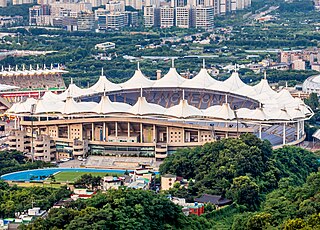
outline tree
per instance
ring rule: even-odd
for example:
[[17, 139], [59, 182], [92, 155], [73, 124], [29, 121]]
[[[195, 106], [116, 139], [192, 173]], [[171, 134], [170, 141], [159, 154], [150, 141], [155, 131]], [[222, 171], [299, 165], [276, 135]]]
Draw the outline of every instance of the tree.
[[227, 196], [233, 199], [233, 201], [237, 202], [239, 204], [245, 205], [249, 208], [252, 209], [256, 209], [259, 205], [259, 189], [258, 185], [251, 180], [248, 176], [239, 176], [241, 177], [234, 178], [230, 189], [227, 194]]

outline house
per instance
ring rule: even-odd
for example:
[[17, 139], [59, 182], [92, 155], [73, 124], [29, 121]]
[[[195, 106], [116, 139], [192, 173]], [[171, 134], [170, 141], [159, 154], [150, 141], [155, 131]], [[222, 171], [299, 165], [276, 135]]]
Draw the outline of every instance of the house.
[[96, 192], [89, 191], [86, 189], [74, 189], [74, 193], [71, 195], [71, 199], [75, 200], [80, 199], [88, 199], [92, 197]]
[[161, 190], [170, 190], [168, 189], [173, 188], [174, 183], [177, 181], [177, 176], [171, 174], [168, 174], [161, 176]]
[[103, 176], [103, 180], [102, 184], [103, 190], [106, 190], [104, 191], [111, 189], [118, 189], [122, 184], [122, 182], [120, 178], [111, 176], [105, 176], [104, 178]]
[[223, 196], [217, 195], [203, 194], [201, 197], [193, 199], [196, 201], [194, 202], [196, 202], [205, 204], [210, 203], [216, 206], [216, 208], [220, 208], [226, 205], [232, 204], [232, 200], [225, 198], [221, 197]]
[[183, 213], [187, 216], [191, 214], [194, 214], [199, 216], [203, 214], [204, 212], [204, 204], [195, 202], [196, 203], [186, 203], [185, 199], [183, 198], [173, 197], [171, 198], [170, 196], [171, 201], [176, 204], [183, 207], [182, 209]]
[[145, 178], [137, 178], [135, 181], [131, 182], [128, 186], [128, 188], [137, 189], [139, 189], [146, 190], [150, 188], [150, 180], [149, 180]]

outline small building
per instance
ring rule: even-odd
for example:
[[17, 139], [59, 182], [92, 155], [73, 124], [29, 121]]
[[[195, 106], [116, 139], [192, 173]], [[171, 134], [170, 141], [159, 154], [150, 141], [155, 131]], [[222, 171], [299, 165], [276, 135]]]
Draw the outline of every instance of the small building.
[[186, 203], [185, 199], [184, 198], [172, 197], [171, 200], [175, 204], [183, 207], [182, 209], [183, 213], [187, 216], [191, 214], [194, 214], [199, 216], [203, 214], [204, 212], [204, 204], [196, 202], [194, 203]]
[[104, 191], [111, 189], [118, 189], [122, 184], [122, 182], [120, 178], [111, 176], [105, 176], [107, 177], [103, 177], [103, 181], [102, 184], [103, 190], [106, 190]]
[[177, 177], [177, 176], [171, 174], [167, 174], [162, 176], [161, 177], [161, 190], [170, 190], [168, 189], [173, 188], [175, 181], [176, 183]]
[[145, 178], [137, 178], [135, 181], [131, 182], [128, 186], [128, 188], [136, 189], [140, 189], [145, 190], [149, 189], [150, 185], [150, 180], [149, 180]]
[[71, 199], [75, 200], [80, 199], [88, 199], [92, 197], [96, 192], [90, 191], [89, 191], [86, 189], [74, 189], [74, 193], [71, 195]]
[[109, 42], [106, 42], [98, 44], [95, 45], [95, 49], [101, 50], [105, 51], [109, 49], [114, 49], [116, 45], [114, 44], [116, 43]]
[[205, 204], [210, 203], [216, 206], [217, 209], [222, 207], [226, 205], [232, 204], [232, 200], [225, 198], [221, 197], [223, 196], [217, 195], [203, 194], [201, 197], [193, 199], [196, 201], [194, 202], [196, 202]]

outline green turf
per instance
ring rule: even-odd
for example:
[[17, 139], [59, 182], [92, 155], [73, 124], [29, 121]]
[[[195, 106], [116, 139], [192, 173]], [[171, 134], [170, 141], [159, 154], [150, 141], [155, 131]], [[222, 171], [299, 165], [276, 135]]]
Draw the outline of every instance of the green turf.
[[93, 176], [98, 176], [102, 177], [107, 175], [107, 173], [105, 172], [60, 172], [54, 175], [56, 181], [59, 182], [73, 182], [80, 178], [82, 175], [87, 174], [91, 174]]

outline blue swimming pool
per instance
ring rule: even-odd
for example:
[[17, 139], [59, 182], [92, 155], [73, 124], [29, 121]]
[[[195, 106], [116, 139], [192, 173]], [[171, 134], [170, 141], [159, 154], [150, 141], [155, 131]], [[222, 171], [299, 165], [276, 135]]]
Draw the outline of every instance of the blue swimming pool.
[[33, 180], [40, 180], [40, 176], [48, 176], [54, 174], [58, 172], [64, 172], [68, 171], [75, 172], [89, 172], [87, 173], [94, 172], [117, 173], [121, 173], [122, 174], [126, 171], [124, 170], [103, 169], [78, 168], [47, 168], [45, 169], [36, 169], [32, 170], [20, 171], [2, 175], [0, 178], [4, 180], [11, 181], [30, 181], [31, 176], [32, 177], [37, 177], [37, 178]]

